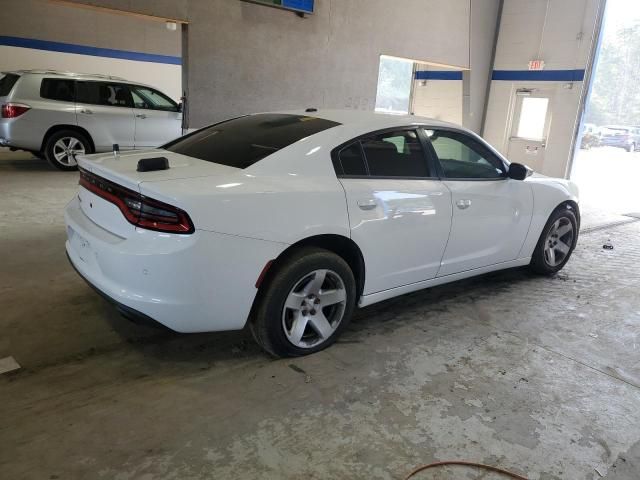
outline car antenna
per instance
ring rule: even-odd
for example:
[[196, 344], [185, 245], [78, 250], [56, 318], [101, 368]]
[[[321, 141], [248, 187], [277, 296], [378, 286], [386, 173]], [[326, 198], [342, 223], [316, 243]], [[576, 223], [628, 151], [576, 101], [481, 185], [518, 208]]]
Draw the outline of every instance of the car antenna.
[[112, 148], [113, 150], [113, 155], [115, 159], [118, 159], [119, 155], [119, 144], [113, 144]]

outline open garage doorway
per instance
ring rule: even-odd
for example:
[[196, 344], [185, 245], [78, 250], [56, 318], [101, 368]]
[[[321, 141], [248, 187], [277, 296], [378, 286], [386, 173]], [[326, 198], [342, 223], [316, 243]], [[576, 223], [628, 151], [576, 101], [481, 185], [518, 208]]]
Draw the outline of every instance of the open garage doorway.
[[599, 45], [596, 49], [591, 85], [577, 139], [571, 177], [579, 185], [583, 207], [618, 215], [640, 214], [640, 196], [637, 184], [640, 173], [640, 83], [638, 79], [640, 75], [640, 3], [635, 0], [608, 0], [602, 26]]
[[463, 107], [463, 77], [461, 68], [421, 61], [381, 55], [380, 59], [376, 103], [376, 111], [389, 113], [404, 114], [408, 113], [450, 122], [462, 125]]

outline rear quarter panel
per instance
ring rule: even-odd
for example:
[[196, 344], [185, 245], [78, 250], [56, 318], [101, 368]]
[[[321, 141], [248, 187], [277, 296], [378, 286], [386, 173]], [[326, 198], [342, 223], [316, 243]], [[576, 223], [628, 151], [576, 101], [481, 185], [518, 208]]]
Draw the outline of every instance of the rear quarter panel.
[[50, 128], [57, 125], [77, 125], [75, 103], [44, 99], [40, 97], [40, 87], [43, 76], [38, 75], [23, 75], [14, 88], [8, 101], [29, 105], [31, 109], [16, 119], [9, 119], [5, 128], [11, 141], [12, 145], [26, 149], [39, 151], [43, 145], [43, 139]]
[[[177, 206], [189, 213], [197, 229], [288, 244], [319, 234], [334, 234], [350, 237], [349, 222], [344, 191], [335, 174], [328, 149], [320, 149], [313, 152], [302, 141], [276, 153], [247, 169], [236, 169], [232, 174], [154, 182], [141, 181], [140, 193]], [[267, 159], [272, 166], [261, 165]], [[286, 165], [281, 170], [277, 165]]]

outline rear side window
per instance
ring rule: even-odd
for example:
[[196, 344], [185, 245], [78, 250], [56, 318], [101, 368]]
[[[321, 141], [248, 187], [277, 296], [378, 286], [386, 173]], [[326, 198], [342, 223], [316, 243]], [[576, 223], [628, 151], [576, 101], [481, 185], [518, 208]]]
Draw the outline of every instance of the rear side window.
[[20, 77], [19, 75], [11, 74], [0, 74], [0, 97], [8, 96], [12, 89], [15, 84]]
[[80, 103], [109, 106], [118, 107], [132, 107], [133, 103], [130, 91], [126, 85], [104, 82], [82, 81], [77, 81], [77, 102]]
[[390, 177], [429, 177], [430, 173], [424, 151], [416, 131], [408, 130], [381, 134], [362, 140], [362, 146], [371, 176]]
[[366, 176], [367, 174], [367, 169], [359, 141], [341, 150], [339, 154], [339, 159], [341, 167], [341, 171], [343, 175]]
[[223, 165], [244, 169], [252, 165], [275, 152], [309, 136], [339, 125], [339, 123], [314, 117], [286, 114], [257, 114], [230, 120], [204, 128], [167, 144], [161, 148], [177, 153]]
[[41, 81], [40, 95], [42, 98], [60, 101], [73, 102], [75, 98], [75, 83], [73, 80], [63, 79], [46, 78]]

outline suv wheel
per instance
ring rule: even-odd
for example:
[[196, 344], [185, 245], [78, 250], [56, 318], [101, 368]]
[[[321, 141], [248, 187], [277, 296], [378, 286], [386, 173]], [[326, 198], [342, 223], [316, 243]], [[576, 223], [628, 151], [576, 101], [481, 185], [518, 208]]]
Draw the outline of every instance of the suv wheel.
[[70, 130], [61, 130], [53, 134], [47, 139], [44, 150], [45, 156], [51, 165], [59, 169], [68, 171], [77, 169], [77, 163], [75, 156], [87, 153], [91, 153], [91, 145], [85, 135], [76, 131]]
[[356, 286], [353, 273], [347, 263], [339, 256], [326, 250], [317, 248], [302, 248], [289, 257], [274, 273], [269, 283], [261, 294], [258, 306], [250, 325], [254, 338], [268, 353], [278, 357], [302, 356], [322, 350], [332, 344], [350, 321], [355, 306]]

